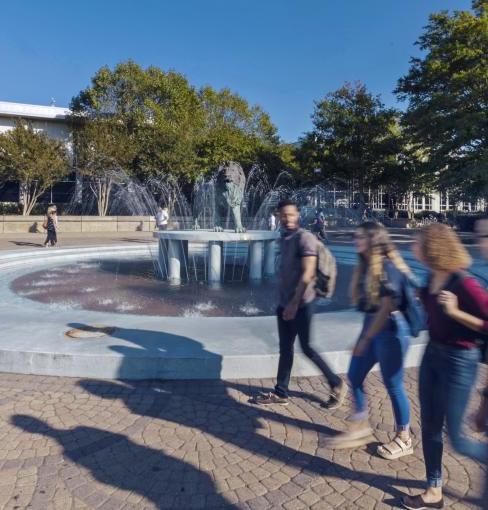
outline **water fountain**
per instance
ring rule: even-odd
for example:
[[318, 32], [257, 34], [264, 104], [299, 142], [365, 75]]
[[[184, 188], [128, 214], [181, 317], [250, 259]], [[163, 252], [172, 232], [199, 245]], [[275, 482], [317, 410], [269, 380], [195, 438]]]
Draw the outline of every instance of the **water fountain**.
[[[176, 230], [155, 232], [154, 237], [158, 238], [159, 250], [159, 263], [161, 275], [174, 284], [179, 284], [183, 278], [189, 279], [192, 273], [198, 274], [197, 264], [204, 266], [206, 279], [210, 284], [219, 284], [225, 277], [225, 266], [227, 262], [235, 267], [239, 263], [248, 265], [248, 279], [260, 281], [264, 276], [271, 277], [275, 274], [275, 241], [279, 236], [278, 231], [262, 230], [246, 230], [242, 223], [241, 209], [245, 194], [246, 180], [241, 166], [233, 161], [220, 166], [210, 186], [200, 188], [204, 193], [203, 198], [196, 202], [202, 207], [202, 214], [195, 217], [195, 225], [193, 230]], [[204, 225], [214, 228], [198, 228], [203, 215]], [[225, 229], [225, 225], [229, 223], [229, 217], [234, 230]], [[209, 199], [214, 202], [209, 204]]]

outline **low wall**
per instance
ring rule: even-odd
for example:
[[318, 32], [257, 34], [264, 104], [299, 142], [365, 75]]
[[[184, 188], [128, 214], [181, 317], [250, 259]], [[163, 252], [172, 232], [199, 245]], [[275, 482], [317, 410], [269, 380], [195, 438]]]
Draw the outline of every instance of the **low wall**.
[[[155, 221], [153, 217], [149, 216], [109, 216], [105, 217], [91, 216], [59, 216], [58, 219], [60, 231], [77, 233], [86, 232], [137, 232], [135, 231], [148, 232], [153, 231], [155, 227]], [[44, 220], [43, 216], [0, 215], [0, 233], [40, 233], [44, 232], [42, 225]], [[173, 223], [179, 223], [177, 218]]]

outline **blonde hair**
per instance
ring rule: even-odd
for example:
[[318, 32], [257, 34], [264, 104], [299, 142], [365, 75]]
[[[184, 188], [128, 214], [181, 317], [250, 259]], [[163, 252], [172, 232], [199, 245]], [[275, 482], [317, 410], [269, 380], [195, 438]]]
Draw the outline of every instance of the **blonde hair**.
[[453, 273], [458, 271], [467, 269], [472, 263], [472, 259], [468, 252], [461, 242], [455, 231], [447, 225], [436, 223], [425, 226], [421, 229], [418, 236], [422, 256], [426, 264], [433, 270], [442, 271]]
[[353, 304], [357, 304], [360, 296], [360, 285], [362, 277], [366, 274], [366, 293], [368, 305], [378, 305], [380, 301], [380, 291], [381, 283], [384, 279], [384, 262], [385, 258], [391, 261], [398, 270], [404, 274], [411, 275], [410, 269], [391, 241], [387, 231], [381, 224], [370, 222], [365, 222], [357, 228], [362, 230], [368, 239], [369, 243], [369, 252], [367, 257], [361, 254], [359, 256], [359, 261], [354, 271], [351, 284], [351, 296]]

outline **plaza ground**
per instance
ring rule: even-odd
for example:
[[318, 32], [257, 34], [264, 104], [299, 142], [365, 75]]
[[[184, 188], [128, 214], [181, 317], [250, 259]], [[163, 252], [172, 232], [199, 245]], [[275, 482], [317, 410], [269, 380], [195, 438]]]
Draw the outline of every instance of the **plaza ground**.
[[[375, 454], [376, 443], [356, 450], [331, 451], [327, 446], [327, 438], [341, 430], [352, 405], [349, 397], [342, 409], [330, 412], [319, 406], [327, 397], [327, 386], [320, 377], [298, 378], [292, 381], [292, 399], [288, 407], [257, 407], [248, 401], [256, 392], [273, 388], [274, 380], [200, 381], [147, 381], [135, 382], [0, 374], [0, 509], [102, 509], [106, 510], [153, 509], [282, 509], [287, 510], [340, 508], [345, 510], [397, 508], [401, 494], [418, 492], [423, 488], [424, 468], [419, 440], [419, 411], [417, 394], [417, 369], [408, 369], [406, 383], [412, 405], [415, 454], [392, 462], [384, 460]], [[484, 468], [475, 462], [458, 456], [447, 445], [444, 457], [447, 503], [454, 509], [478, 508]], [[372, 423], [378, 442], [385, 442], [392, 435], [394, 426], [390, 402], [378, 374], [372, 372], [367, 381]], [[62, 246], [153, 242], [149, 233], [70, 235], [61, 236]], [[0, 236], [0, 249], [23, 249], [42, 242], [44, 236], [33, 234], [17, 237], [5, 235]], [[475, 393], [469, 407], [471, 412], [479, 402]], [[409, 242], [408, 236], [397, 238], [399, 242]], [[351, 242], [344, 233], [344, 242]]]
[[[340, 508], [344, 510], [397, 508], [401, 494], [419, 491], [423, 485], [424, 471], [419, 436], [416, 369], [409, 369], [405, 380], [413, 407], [414, 455], [390, 462], [377, 457], [374, 444], [355, 450], [331, 451], [326, 444], [327, 438], [343, 427], [343, 421], [350, 408], [350, 399], [341, 411], [327, 412], [319, 405], [326, 397], [326, 387], [319, 377], [294, 379], [292, 384], [293, 396], [288, 407], [258, 407], [248, 402], [250, 396], [272, 387], [272, 380], [132, 382], [75, 379], [0, 374], [0, 438], [0, 507], [6, 509], [58, 510], [81, 509], [124, 510], [134, 509], [282, 509], [287, 510]], [[453, 509], [477, 508], [483, 470], [479, 464], [453, 454], [448, 446], [444, 455], [447, 500]], [[387, 441], [393, 430], [391, 406], [376, 372], [367, 377], [372, 421], [378, 441]], [[478, 403], [475, 396], [471, 408]]]

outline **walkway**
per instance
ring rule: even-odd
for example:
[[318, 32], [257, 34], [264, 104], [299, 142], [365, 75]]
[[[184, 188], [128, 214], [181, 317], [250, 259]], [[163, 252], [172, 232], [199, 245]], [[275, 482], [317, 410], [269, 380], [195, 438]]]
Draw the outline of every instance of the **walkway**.
[[[294, 397], [289, 407], [259, 408], [247, 402], [250, 395], [273, 386], [270, 380], [215, 382], [152, 382], [131, 383], [0, 374], [0, 438], [0, 508], [41, 510], [100, 509], [106, 510], [153, 509], [244, 509], [325, 510], [338, 507], [342, 510], [397, 508], [398, 497], [405, 492], [416, 492], [422, 487], [424, 471], [418, 436], [418, 408], [416, 396], [416, 370], [410, 369], [406, 381], [414, 412], [413, 427], [416, 449], [413, 456], [391, 462], [376, 457], [374, 444], [366, 448], [333, 452], [325, 446], [326, 437], [342, 427], [351, 401], [341, 410], [331, 413], [321, 409], [318, 403], [326, 397], [326, 388], [319, 377], [298, 379], [293, 382]], [[483, 468], [473, 462], [455, 455], [447, 448], [444, 457], [448, 501], [454, 510], [476, 508]], [[373, 425], [379, 441], [385, 441], [393, 429], [390, 403], [376, 373], [368, 378]]]

